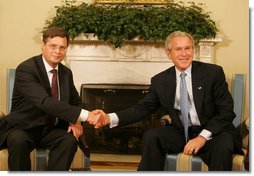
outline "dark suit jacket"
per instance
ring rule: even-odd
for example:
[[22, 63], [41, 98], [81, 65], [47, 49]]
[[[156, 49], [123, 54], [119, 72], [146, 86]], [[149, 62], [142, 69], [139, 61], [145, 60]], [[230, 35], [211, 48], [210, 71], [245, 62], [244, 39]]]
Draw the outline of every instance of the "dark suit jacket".
[[[223, 130], [227, 130], [233, 134], [237, 134], [232, 122], [235, 117], [235, 113], [233, 111], [233, 100], [228, 88], [223, 69], [219, 66], [211, 64], [193, 61], [192, 68], [192, 86], [195, 105], [202, 128], [210, 131], [214, 135], [221, 133]], [[183, 128], [181, 121], [175, 111], [174, 106], [176, 87], [176, 75], [175, 68], [174, 66], [154, 76], [151, 80], [151, 85], [148, 93], [145, 98], [132, 108], [115, 113], [119, 116], [119, 126], [142, 120], [143, 119], [161, 107], [166, 110], [166, 113], [171, 117], [173, 126], [182, 130]], [[239, 146], [241, 143], [238, 137]]]
[[72, 73], [70, 69], [59, 63], [58, 76], [59, 74], [60, 96], [60, 101], [55, 100], [50, 97], [50, 85], [44, 64], [42, 59], [42, 55], [38, 55], [31, 58], [25, 61], [19, 65], [16, 69], [15, 79], [13, 93], [11, 113], [1, 120], [0, 125], [0, 149], [3, 143], [10, 128], [14, 128], [27, 129], [45, 124], [47, 116], [51, 116], [59, 118], [61, 122], [65, 122], [68, 126], [68, 123], [75, 123], [79, 116], [82, 107], [82, 103], [77, 91], [74, 85]]

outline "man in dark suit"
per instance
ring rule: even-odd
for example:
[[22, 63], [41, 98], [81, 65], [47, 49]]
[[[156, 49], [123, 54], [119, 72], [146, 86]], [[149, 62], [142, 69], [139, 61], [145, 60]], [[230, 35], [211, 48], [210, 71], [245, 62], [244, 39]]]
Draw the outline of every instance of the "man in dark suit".
[[[125, 125], [142, 120], [160, 108], [164, 109], [166, 114], [171, 118], [171, 124], [165, 127], [156, 128], [145, 132], [143, 137], [142, 148], [142, 158], [138, 170], [149, 171], [163, 170], [166, 153], [177, 153], [182, 152], [187, 155], [196, 154], [200, 155], [204, 162], [209, 166], [209, 170], [214, 171], [220, 171], [231, 170], [232, 164], [232, 156], [235, 152], [242, 153], [240, 137], [232, 123], [235, 116], [233, 109], [233, 100], [228, 89], [223, 69], [217, 65], [193, 61], [195, 44], [192, 36], [185, 32], [177, 31], [169, 35], [166, 40], [165, 45], [168, 58], [174, 63], [174, 66], [154, 76], [151, 80], [149, 91], [145, 98], [136, 105], [129, 109], [106, 115], [103, 111], [100, 111], [102, 121], [98, 121], [98, 123], [94, 123], [96, 128], [108, 124], [112, 127]], [[181, 99], [184, 93], [180, 93], [181, 81], [180, 76], [182, 72], [185, 76], [184, 79], [187, 89], [187, 119], [186, 136], [184, 132], [184, 116], [182, 112]]]
[[[9, 170], [14, 171], [31, 170], [30, 152], [37, 147], [44, 147], [50, 150], [48, 162], [48, 170], [55, 170], [60, 171], [69, 169], [77, 148], [78, 141], [83, 132], [81, 121], [88, 121], [90, 124], [96, 117], [91, 118], [93, 113], [82, 109], [82, 103], [74, 84], [71, 70], [61, 63], [65, 56], [69, 42], [69, 37], [67, 32], [61, 28], [49, 28], [43, 32], [42, 54], [31, 58], [21, 63], [16, 69], [11, 111], [7, 116], [0, 121], [0, 149], [8, 147], [8, 162]], [[51, 73], [52, 68], [56, 70], [56, 73]]]

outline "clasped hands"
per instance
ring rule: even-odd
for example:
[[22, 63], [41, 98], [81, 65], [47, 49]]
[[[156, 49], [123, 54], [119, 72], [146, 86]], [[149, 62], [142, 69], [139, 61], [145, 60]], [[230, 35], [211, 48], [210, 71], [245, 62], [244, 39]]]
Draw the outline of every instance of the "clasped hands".
[[103, 111], [101, 110], [96, 109], [98, 110], [90, 111], [88, 116], [87, 121], [89, 124], [94, 125], [94, 128], [99, 128], [101, 127], [109, 124], [110, 120], [109, 116]]
[[[106, 114], [101, 110], [95, 110], [90, 112], [89, 111], [88, 119], [87, 117], [87, 122], [92, 125], [94, 125], [95, 128], [99, 128], [103, 126], [108, 125], [110, 121], [109, 116]], [[81, 122], [78, 121], [74, 124], [70, 124], [68, 128], [67, 132], [72, 132], [76, 139], [79, 140], [79, 138], [83, 133], [83, 125], [82, 127]]]

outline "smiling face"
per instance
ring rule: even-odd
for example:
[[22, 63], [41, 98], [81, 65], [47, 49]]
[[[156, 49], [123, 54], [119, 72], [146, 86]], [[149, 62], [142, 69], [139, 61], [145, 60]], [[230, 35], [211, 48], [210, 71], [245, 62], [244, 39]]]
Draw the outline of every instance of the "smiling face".
[[167, 55], [169, 59], [171, 59], [177, 69], [182, 72], [183, 71], [187, 69], [192, 63], [194, 55], [194, 51], [193, 44], [191, 40], [188, 36], [176, 36], [172, 38], [169, 45], [171, 46], [167, 51]]

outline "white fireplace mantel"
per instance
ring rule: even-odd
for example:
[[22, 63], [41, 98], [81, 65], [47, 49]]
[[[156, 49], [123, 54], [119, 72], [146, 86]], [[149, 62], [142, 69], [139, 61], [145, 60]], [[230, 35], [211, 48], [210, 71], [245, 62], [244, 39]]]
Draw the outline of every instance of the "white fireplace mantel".
[[[120, 48], [116, 48], [108, 42], [106, 42], [99, 40], [91, 34], [87, 34], [78, 37], [70, 43], [65, 61], [67, 66], [71, 68], [73, 73], [75, 85], [79, 91], [81, 84], [92, 83], [140, 84], [150, 84], [151, 77], [173, 65], [173, 63], [167, 58], [164, 47], [164, 43], [160, 42], [148, 42], [137, 40], [128, 41]], [[223, 40], [219, 37], [213, 39], [201, 40], [195, 50], [195, 59], [203, 62], [214, 63], [214, 49], [215, 44]]]

